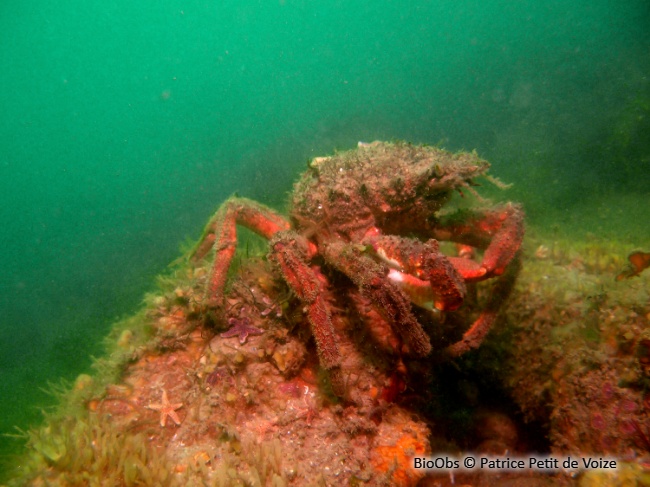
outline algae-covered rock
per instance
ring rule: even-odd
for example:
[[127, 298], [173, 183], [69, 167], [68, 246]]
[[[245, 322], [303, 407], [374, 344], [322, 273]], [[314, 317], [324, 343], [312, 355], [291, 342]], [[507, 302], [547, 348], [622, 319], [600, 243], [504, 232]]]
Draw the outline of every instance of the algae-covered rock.
[[587, 452], [611, 455], [623, 458], [648, 458], [650, 450], [650, 397], [649, 393], [650, 377], [644, 363], [650, 331], [650, 272], [631, 279], [617, 280], [616, 276], [624, 266], [624, 257], [630, 249], [611, 243], [569, 244], [556, 242], [550, 255], [528, 259], [500, 327], [501, 337], [494, 337], [489, 346], [501, 348], [504, 353], [503, 383], [528, 419], [544, 422], [548, 426], [550, 445], [553, 451], [579, 454]]
[[[107, 340], [108, 352], [95, 362], [96, 373], [80, 375], [43, 426], [28, 433], [28, 450], [10, 485], [460, 485], [644, 485], [648, 478], [650, 381], [650, 273], [617, 282], [628, 249], [609, 243], [569, 244], [557, 242], [536, 243], [524, 252], [524, 266], [517, 285], [484, 345], [476, 352], [442, 365], [433, 357], [396, 361], [380, 315], [362, 315], [334, 305], [332, 320], [341, 341], [349, 398], [344, 402], [331, 392], [327, 375], [322, 373], [303, 308], [263, 258], [240, 259], [231, 279], [226, 316], [218, 317], [202, 305], [206, 278], [205, 264], [179, 266], [160, 281], [160, 291], [148, 297], [143, 311], [116, 324]], [[412, 457], [444, 453], [460, 456], [469, 451], [485, 454], [525, 456], [538, 453], [611, 456], [619, 459], [621, 468], [613, 474], [587, 470], [576, 477], [567, 474], [468, 472], [425, 473], [411, 469]], [[461, 319], [471, 317], [489, 292], [480, 284], [470, 288], [470, 299]], [[445, 333], [455, 323], [450, 317], [442, 328], [428, 330], [432, 335]], [[368, 341], [368, 324], [376, 337]], [[337, 296], [328, 294], [325, 299], [333, 303]]]

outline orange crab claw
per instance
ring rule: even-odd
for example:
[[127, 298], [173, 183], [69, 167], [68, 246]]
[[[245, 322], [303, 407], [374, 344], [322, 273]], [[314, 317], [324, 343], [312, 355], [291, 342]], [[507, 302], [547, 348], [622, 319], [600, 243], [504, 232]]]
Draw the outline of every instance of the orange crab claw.
[[487, 269], [477, 262], [473, 260], [463, 257], [455, 257], [449, 256], [448, 259], [466, 282], [473, 282], [483, 280], [487, 272]]
[[417, 306], [430, 311], [438, 310], [441, 311], [453, 311], [461, 305], [463, 301], [455, 302], [447, 302], [443, 296], [437, 296], [432, 289], [431, 282], [423, 280], [406, 273], [391, 268], [388, 274], [388, 279], [390, 280], [406, 293], [411, 302]]
[[[390, 269], [388, 277], [392, 282], [398, 285], [409, 297], [412, 303], [424, 309], [432, 311], [434, 308], [438, 310], [450, 310], [450, 306], [441, 299], [437, 298], [432, 289], [431, 283], [396, 269]], [[446, 257], [466, 282], [474, 282], [482, 280], [486, 274], [486, 269], [476, 262], [465, 258], [455, 257]]]
[[448, 259], [439, 250], [438, 242], [434, 239], [424, 242], [413, 239], [394, 236], [379, 236], [363, 240], [375, 257], [389, 267], [388, 278], [405, 292], [413, 303], [423, 308], [430, 310], [436, 309], [447, 311], [453, 311], [461, 306], [466, 292], [465, 282], [461, 274]]
[[388, 276], [389, 279], [405, 292], [413, 304], [427, 310], [440, 309], [441, 303], [434, 303], [434, 297], [430, 283], [395, 269], [390, 269]]

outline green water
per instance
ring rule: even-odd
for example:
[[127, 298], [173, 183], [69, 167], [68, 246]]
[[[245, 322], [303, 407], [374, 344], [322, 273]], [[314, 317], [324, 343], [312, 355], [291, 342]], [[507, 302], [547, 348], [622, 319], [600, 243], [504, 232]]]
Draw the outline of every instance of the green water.
[[[41, 389], [48, 380], [70, 379], [87, 370], [90, 355], [102, 353], [100, 342], [114, 319], [134, 311], [156, 275], [175, 257], [184, 238], [198, 236], [208, 216], [233, 191], [281, 208], [292, 183], [309, 158], [378, 138], [442, 144], [448, 149], [476, 149], [493, 163], [493, 174], [515, 185], [505, 197], [525, 202], [531, 224], [544, 231], [602, 234], [650, 248], [647, 214], [650, 179], [650, 4], [646, 1], [361, 1], [103, 1], [28, 2], [4, 1], [0, 7], [0, 249], [0, 434], [33, 423], [52, 400]], [[16, 450], [16, 441], [1, 438], [0, 455]]]

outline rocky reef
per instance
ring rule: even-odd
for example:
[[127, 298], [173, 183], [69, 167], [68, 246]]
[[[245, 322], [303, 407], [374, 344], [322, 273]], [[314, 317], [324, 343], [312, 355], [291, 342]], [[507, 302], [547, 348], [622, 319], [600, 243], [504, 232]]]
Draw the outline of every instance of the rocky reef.
[[[479, 355], [499, 357], [503, 387], [519, 408], [526, 421], [542, 422], [547, 433], [551, 452], [578, 455], [590, 454], [607, 455], [628, 463], [628, 468], [647, 472], [637, 477], [638, 485], [647, 485], [650, 480], [647, 471], [650, 458], [650, 286], [650, 273], [640, 273], [629, 279], [621, 278], [626, 272], [626, 256], [632, 249], [626, 245], [594, 238], [589, 242], [529, 242], [531, 249], [521, 279], [498, 328], [488, 345]], [[584, 475], [584, 482], [603, 474], [590, 472]], [[484, 363], [489, 368], [497, 364]]]
[[[335, 329], [351, 338], [342, 351], [352, 400], [342, 400], [331, 391], [327, 374], [322, 373], [303, 308], [264, 257], [264, 245], [240, 246], [230, 277], [226, 318], [214, 316], [202, 306], [208, 264], [192, 265], [182, 259], [159, 282], [160, 291], [148, 296], [141, 312], [116, 324], [107, 340], [107, 354], [96, 361], [94, 374], [82, 375], [62, 394], [59, 409], [48, 414], [43, 425], [27, 433], [27, 450], [8, 485], [259, 485], [650, 485], [650, 325], [650, 273], [616, 281], [616, 276], [625, 268], [628, 246], [607, 241], [567, 242], [531, 238], [525, 243], [523, 269], [512, 295], [484, 344], [476, 351], [447, 363], [430, 358], [405, 360], [406, 382], [394, 380], [394, 361], [368, 337], [358, 315], [332, 303]], [[550, 454], [606, 454], [622, 462], [616, 472], [588, 471], [575, 475], [556, 473], [445, 473], [434, 475], [412, 469], [413, 458], [443, 453], [459, 455], [469, 451], [503, 455]], [[468, 313], [489, 294], [488, 286], [480, 282], [472, 290]]]
[[346, 350], [346, 362], [360, 373], [346, 378], [363, 399], [354, 404], [343, 403], [328, 391], [326, 374], [321, 374], [308, 330], [301, 325], [303, 314], [285, 288], [274, 279], [265, 260], [252, 257], [241, 262], [232, 281], [227, 322], [215, 321], [202, 310], [206, 268], [182, 266], [160, 280], [161, 293], [150, 296], [140, 314], [116, 324], [108, 342], [109, 354], [95, 363], [96, 375], [81, 375], [63, 397], [59, 411], [49, 415], [44, 426], [28, 433], [29, 452], [17, 470], [16, 485], [288, 485], [376, 484], [413, 485], [424, 475], [410, 469], [411, 456], [430, 454], [428, 426], [413, 412], [397, 404], [378, 403], [381, 387], [388, 379], [380, 367], [368, 366], [358, 351]]

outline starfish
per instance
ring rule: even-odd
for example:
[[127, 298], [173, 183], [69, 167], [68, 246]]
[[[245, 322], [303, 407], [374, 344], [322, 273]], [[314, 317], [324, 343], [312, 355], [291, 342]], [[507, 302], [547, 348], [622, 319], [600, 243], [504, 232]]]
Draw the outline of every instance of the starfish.
[[183, 403], [179, 403], [171, 404], [168, 399], [166, 391], [163, 388], [162, 393], [162, 400], [160, 404], [149, 404], [147, 408], [160, 411], [161, 415], [160, 423], [162, 427], [164, 427], [168, 416], [177, 424], [175, 425], [180, 425], [181, 421], [178, 415], [175, 411], [180, 408], [183, 407]]
[[231, 318], [227, 321], [232, 325], [230, 329], [220, 335], [223, 338], [228, 338], [238, 336], [241, 345], [245, 343], [249, 335], [261, 335], [264, 331], [251, 325], [249, 319], [244, 317], [245, 318]]

